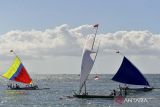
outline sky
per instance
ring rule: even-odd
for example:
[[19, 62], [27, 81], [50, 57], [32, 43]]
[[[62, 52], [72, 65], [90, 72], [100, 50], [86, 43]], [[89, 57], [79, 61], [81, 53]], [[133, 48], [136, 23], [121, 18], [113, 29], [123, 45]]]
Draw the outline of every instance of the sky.
[[97, 57], [96, 62], [92, 70], [92, 73], [116, 73], [122, 61], [122, 56], [115, 54], [115, 51], [118, 50], [128, 57], [129, 60], [140, 69], [142, 73], [160, 73], [159, 69], [160, 61], [160, 24], [158, 23], [160, 18], [159, 9], [160, 1], [156, 0], [108, 0], [39, 0], [1, 0], [0, 7], [0, 68], [1, 74], [7, 70], [11, 64], [14, 57], [14, 55], [9, 52], [11, 48], [20, 56], [22, 61], [30, 74], [76, 74], [80, 73], [82, 51], [87, 36], [94, 33], [93, 25], [98, 23], [99, 27], [97, 35], [97, 39], [101, 40], [100, 50]]

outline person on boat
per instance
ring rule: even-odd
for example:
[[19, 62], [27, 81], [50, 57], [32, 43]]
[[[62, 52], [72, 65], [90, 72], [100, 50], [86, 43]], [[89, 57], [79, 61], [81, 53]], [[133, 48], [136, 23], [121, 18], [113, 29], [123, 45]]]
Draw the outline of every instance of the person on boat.
[[8, 85], [8, 88], [12, 88], [12, 83]]
[[127, 94], [127, 86], [124, 90], [125, 97]]
[[128, 85], [126, 83], [125, 85], [125, 89], [129, 89]]
[[12, 88], [15, 88], [15, 86], [16, 85], [12, 84]]
[[119, 91], [119, 96], [122, 96], [122, 90]]
[[116, 96], [116, 90], [113, 90], [110, 95], [111, 96]]
[[129, 89], [128, 85], [125, 84], [125, 87], [123, 89], [125, 97], [127, 94], [127, 90]]
[[111, 94], [109, 95], [112, 96], [116, 96], [116, 90], [112, 90]]
[[124, 88], [129, 89], [129, 87], [127, 86]]
[[119, 84], [119, 88], [120, 90], [119, 95], [122, 96], [122, 91], [123, 93], [122, 88]]
[[38, 85], [34, 85], [35, 90], [36, 89], [39, 89]]
[[19, 89], [20, 87], [17, 83], [16, 85], [16, 89]]
[[86, 92], [81, 95], [88, 95], [88, 93]]
[[30, 86], [31, 87], [33, 87], [31, 83]]
[[15, 85], [11, 83], [11, 84], [7, 87], [11, 89], [16, 87], [15, 86]]

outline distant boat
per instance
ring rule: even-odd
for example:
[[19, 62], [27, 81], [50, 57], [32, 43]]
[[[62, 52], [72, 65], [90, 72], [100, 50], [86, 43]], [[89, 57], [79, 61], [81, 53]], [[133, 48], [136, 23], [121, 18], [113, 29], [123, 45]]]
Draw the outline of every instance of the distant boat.
[[[98, 27], [98, 24], [94, 26], [95, 29], [96, 27], [96, 32], [94, 37], [92, 36], [88, 36], [88, 38], [87, 39], [83, 50], [82, 59], [81, 69], [80, 82], [79, 92], [78, 93], [74, 93], [74, 95], [72, 96], [79, 98], [114, 98], [114, 96], [112, 95], [104, 96], [106, 95], [88, 95], [88, 93], [86, 91], [86, 82], [93, 66], [99, 49], [100, 41], [98, 47], [95, 51], [94, 48], [93, 49], [95, 40]], [[84, 89], [84, 92], [82, 92], [82, 89]]]
[[[144, 76], [136, 66], [123, 55], [124, 56], [123, 58], [122, 65], [121, 63], [120, 67], [117, 72], [113, 77], [112, 80], [118, 82], [126, 84], [135, 85], [145, 86], [143, 87], [145, 88], [134, 88], [124, 87], [128, 90], [132, 90], [143, 91], [149, 91], [153, 89], [154, 88], [150, 87], [150, 85], [146, 78]], [[121, 54], [119, 51], [115, 53], [119, 53]]]
[[33, 85], [32, 82], [32, 80], [29, 75], [23, 64], [20, 59], [12, 49], [10, 52], [13, 52], [16, 56], [12, 64], [6, 73], [5, 73], [1, 76], [9, 80], [24, 83], [22, 84], [26, 84], [26, 86], [24, 87], [20, 87], [18, 84], [14, 85], [12, 84], [8, 85], [8, 88], [12, 90], [34, 90], [38, 89], [38, 86], [37, 85]]

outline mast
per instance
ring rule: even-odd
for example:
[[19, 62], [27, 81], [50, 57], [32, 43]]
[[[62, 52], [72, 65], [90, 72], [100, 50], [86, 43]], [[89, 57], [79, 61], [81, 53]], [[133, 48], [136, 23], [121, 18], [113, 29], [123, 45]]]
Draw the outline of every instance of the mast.
[[12, 50], [9, 51], [12, 52], [21, 62], [21, 60], [16, 53]]
[[92, 49], [93, 50], [94, 43], [96, 38], [97, 33], [99, 24], [97, 24], [92, 27], [96, 28], [95, 34], [93, 35], [95, 35], [94, 38], [92, 46], [91, 50]]
[[99, 40], [97, 51], [96, 54], [94, 61], [95, 61], [99, 50], [100, 42]]
[[85, 91], [85, 95], [87, 93], [86, 90], [86, 81], [84, 84]]

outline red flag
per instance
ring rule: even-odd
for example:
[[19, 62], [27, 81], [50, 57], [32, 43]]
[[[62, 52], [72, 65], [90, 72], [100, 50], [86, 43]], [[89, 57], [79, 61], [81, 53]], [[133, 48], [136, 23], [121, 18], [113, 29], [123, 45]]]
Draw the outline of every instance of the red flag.
[[96, 24], [95, 26], [94, 24], [94, 27], [98, 27], [99, 25], [100, 24]]

